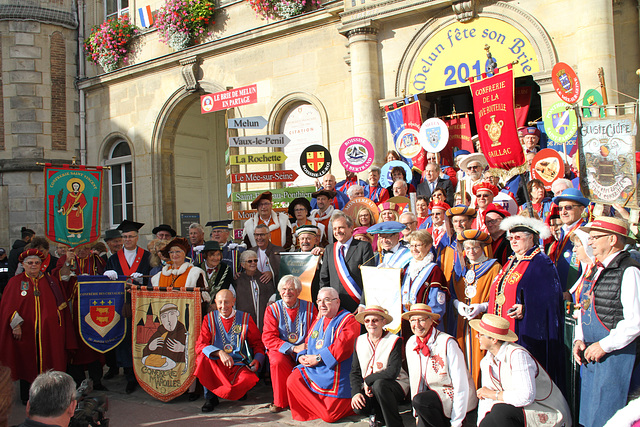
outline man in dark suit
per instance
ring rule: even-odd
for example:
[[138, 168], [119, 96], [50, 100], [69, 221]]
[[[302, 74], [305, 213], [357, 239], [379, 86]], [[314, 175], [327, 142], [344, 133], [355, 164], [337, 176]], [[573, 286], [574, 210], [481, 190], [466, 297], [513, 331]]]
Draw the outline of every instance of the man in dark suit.
[[[335, 243], [326, 247], [324, 253], [320, 276], [320, 287], [332, 287], [338, 291], [342, 307], [352, 313], [357, 311], [359, 306], [364, 304], [363, 286], [360, 265], [375, 266], [373, 250], [368, 242], [353, 239], [353, 220], [341, 211], [336, 211], [331, 218]], [[339, 268], [339, 264], [344, 268]]]
[[436, 188], [440, 188], [444, 190], [447, 204], [453, 206], [455, 190], [450, 180], [448, 179], [443, 179], [439, 177], [440, 170], [437, 164], [433, 163], [428, 163], [425, 168], [424, 177], [425, 175], [425, 180], [417, 186], [417, 196], [424, 196], [430, 199], [433, 192]]
[[255, 229], [253, 236], [254, 236], [257, 245], [249, 249], [253, 251], [258, 255], [258, 269], [262, 274], [259, 280], [263, 283], [267, 283], [273, 279], [273, 283], [277, 284], [279, 280], [280, 252], [285, 251], [282, 247], [274, 245], [270, 240], [271, 235], [268, 227], [264, 224], [259, 224]]

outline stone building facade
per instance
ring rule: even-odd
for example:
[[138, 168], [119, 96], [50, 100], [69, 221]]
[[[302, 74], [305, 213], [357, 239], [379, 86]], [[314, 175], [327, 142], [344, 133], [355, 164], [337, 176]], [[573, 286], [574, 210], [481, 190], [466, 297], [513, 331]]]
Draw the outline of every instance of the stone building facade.
[[[153, 226], [164, 222], [179, 227], [181, 219], [199, 218], [201, 222], [230, 217], [225, 208], [228, 198], [226, 163], [227, 137], [237, 134], [226, 128], [227, 118], [261, 116], [269, 120], [266, 129], [237, 131], [241, 135], [287, 133], [293, 141], [284, 150], [288, 158], [283, 168], [296, 168], [301, 148], [315, 142], [329, 148], [337, 164], [339, 146], [349, 137], [360, 136], [371, 141], [376, 151], [375, 164], [382, 165], [385, 153], [393, 144], [382, 107], [418, 92], [431, 114], [442, 114], [444, 104], [455, 103], [458, 112], [470, 110], [465, 78], [484, 66], [485, 42], [500, 65], [518, 59], [514, 67], [517, 81], [535, 87], [533, 102], [538, 106], [529, 119], [558, 100], [551, 83], [551, 69], [561, 60], [576, 69], [584, 89], [599, 87], [597, 68], [604, 68], [610, 103], [625, 102], [617, 93], [637, 95], [636, 69], [640, 59], [638, 24], [638, 3], [634, 0], [593, 1], [587, 9], [582, 1], [572, 0], [554, 2], [473, 0], [350, 0], [325, 2], [320, 8], [290, 19], [266, 21], [255, 14], [246, 1], [221, 1], [211, 33], [199, 44], [177, 52], [159, 42], [156, 29], [142, 31], [129, 65], [107, 74], [89, 64], [86, 77], [78, 81], [79, 94], [73, 87], [73, 77], [67, 73], [67, 107], [80, 106], [79, 111], [66, 116], [67, 150], [58, 150], [51, 136], [58, 133], [48, 123], [51, 93], [42, 99], [42, 108], [34, 104], [36, 118], [8, 107], [10, 98], [20, 96], [6, 78], [20, 63], [8, 54], [19, 39], [11, 33], [11, 25], [37, 25], [41, 32], [25, 40], [41, 41], [50, 24], [0, 21], [2, 44], [5, 149], [0, 154], [3, 162], [14, 163], [30, 150], [48, 158], [68, 158], [86, 147], [86, 164], [111, 166], [104, 188], [103, 228], [109, 228], [125, 217], [146, 223], [141, 232], [149, 235]], [[11, 191], [28, 191], [26, 181], [32, 184], [33, 197], [38, 197], [38, 172], [3, 170], [0, 202], [10, 207], [0, 213], [0, 221], [7, 221], [12, 239], [21, 222]], [[259, 102], [223, 111], [200, 114], [200, 95], [256, 84]], [[105, 19], [105, 4], [94, 0], [83, 7], [84, 30]], [[162, 0], [129, 1], [126, 9], [136, 23], [138, 8], [150, 4], [153, 10], [162, 6]], [[277, 165], [234, 167], [233, 172], [267, 170], [282, 167]], [[65, 28], [60, 30], [68, 50], [78, 46]], [[42, 75], [38, 83], [44, 85], [54, 78], [38, 67]], [[261, 187], [238, 183], [231, 189], [239, 191]], [[345, 172], [336, 166], [332, 170], [340, 180]], [[254, 149], [234, 149], [239, 153], [265, 151]], [[13, 129], [34, 131], [22, 137]], [[69, 53], [67, 69], [76, 69]], [[313, 183], [300, 177], [296, 185]], [[43, 46], [41, 56], [53, 58]], [[236, 202], [233, 209], [248, 209]], [[15, 183], [22, 190], [10, 190]]]

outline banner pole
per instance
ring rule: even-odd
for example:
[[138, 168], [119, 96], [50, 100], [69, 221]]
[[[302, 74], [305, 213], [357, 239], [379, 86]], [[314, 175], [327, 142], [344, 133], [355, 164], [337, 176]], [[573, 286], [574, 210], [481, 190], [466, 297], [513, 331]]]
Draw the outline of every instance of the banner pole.
[[526, 183], [525, 182], [525, 178], [526, 172], [524, 172], [520, 175], [521, 179], [521, 183], [523, 187], [525, 198], [526, 203], [528, 207], [528, 211], [531, 218], [534, 218], [534, 213], [532, 205]]

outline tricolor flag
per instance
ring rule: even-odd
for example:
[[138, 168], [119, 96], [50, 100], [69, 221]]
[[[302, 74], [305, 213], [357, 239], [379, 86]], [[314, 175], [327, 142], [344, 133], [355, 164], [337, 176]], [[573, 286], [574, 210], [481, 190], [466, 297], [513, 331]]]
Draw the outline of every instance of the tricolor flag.
[[150, 5], [147, 5], [147, 6], [139, 8], [138, 9], [140, 20], [140, 26], [144, 28], [147, 28], [153, 25], [153, 18]]

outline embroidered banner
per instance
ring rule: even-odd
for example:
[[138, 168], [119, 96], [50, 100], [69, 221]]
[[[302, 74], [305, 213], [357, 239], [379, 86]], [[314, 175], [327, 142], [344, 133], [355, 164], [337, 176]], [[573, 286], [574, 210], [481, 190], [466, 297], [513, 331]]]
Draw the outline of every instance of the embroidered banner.
[[634, 115], [624, 115], [607, 118], [583, 118], [580, 142], [580, 166], [581, 188], [587, 197], [594, 201], [608, 204], [617, 203], [624, 204], [634, 188], [636, 177], [635, 146], [636, 124]]
[[146, 392], [157, 399], [166, 402], [183, 394], [195, 379], [196, 356], [195, 345], [199, 335], [202, 321], [200, 294], [199, 290], [172, 290], [162, 291], [157, 288], [150, 289], [133, 287], [131, 291], [133, 312], [132, 321], [132, 340], [134, 371], [139, 383]]
[[492, 77], [486, 78], [474, 83], [471, 78], [471, 89], [473, 100], [476, 124], [481, 148], [491, 168], [509, 170], [513, 168], [523, 166], [525, 162], [524, 154], [517, 135], [514, 111], [514, 81], [513, 72], [510, 68], [506, 72], [497, 74]]
[[453, 153], [460, 149], [469, 151], [471, 153], [475, 152], [475, 148], [471, 139], [472, 135], [471, 136], [470, 124], [468, 115], [446, 119], [444, 120], [449, 130], [449, 143], [441, 153], [441, 164], [451, 166], [453, 165]]
[[397, 268], [382, 268], [366, 266], [362, 266], [361, 269], [366, 305], [378, 305], [388, 310], [389, 314], [393, 317], [393, 321], [385, 327], [391, 332], [396, 333], [400, 332], [401, 326], [402, 305], [401, 298], [401, 269]]
[[103, 172], [101, 167], [71, 166], [72, 165], [54, 166], [47, 164], [44, 169], [45, 195], [44, 210], [45, 235], [52, 241], [61, 243], [74, 247], [96, 241], [100, 236], [100, 220], [102, 180]]
[[396, 104], [385, 107], [390, 130], [393, 137], [395, 147], [399, 154], [405, 158], [410, 160], [409, 164], [419, 168], [422, 172], [426, 163], [426, 153], [418, 141], [418, 135], [422, 122], [420, 106], [417, 94], [411, 98], [405, 98], [403, 107], [397, 108]]
[[281, 252], [280, 271], [280, 277], [289, 274], [293, 275], [299, 278], [302, 284], [302, 291], [298, 298], [314, 303], [311, 289], [314, 277], [318, 271], [319, 256], [312, 255], [311, 253], [295, 252]]
[[99, 352], [104, 353], [114, 348], [123, 340], [125, 333], [125, 320], [122, 313], [125, 297], [125, 280], [112, 281], [103, 276], [77, 276], [78, 288], [78, 314], [80, 335], [83, 341], [90, 347]]

